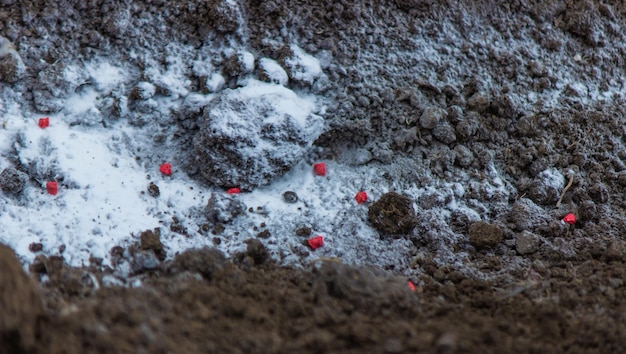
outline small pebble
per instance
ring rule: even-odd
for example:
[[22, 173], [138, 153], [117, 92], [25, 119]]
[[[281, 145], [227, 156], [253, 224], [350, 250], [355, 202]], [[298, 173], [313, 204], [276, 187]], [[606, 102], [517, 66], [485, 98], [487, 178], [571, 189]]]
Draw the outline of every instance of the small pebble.
[[43, 247], [42, 243], [31, 243], [29, 246], [29, 250], [32, 252], [37, 252], [42, 251]]
[[282, 195], [285, 202], [291, 204], [295, 203], [298, 201], [298, 197], [296, 193], [292, 191], [286, 191], [288, 192], [284, 192], [283, 195]]
[[266, 239], [270, 237], [271, 235], [270, 231], [269, 230], [265, 230], [260, 232], [256, 235], [257, 238], [261, 238]]
[[158, 197], [160, 194], [160, 190], [158, 186], [152, 182], [151, 181], [147, 189], [149, 194], [153, 197]]
[[297, 236], [307, 236], [311, 235], [312, 231], [311, 228], [307, 227], [300, 227], [295, 231]]

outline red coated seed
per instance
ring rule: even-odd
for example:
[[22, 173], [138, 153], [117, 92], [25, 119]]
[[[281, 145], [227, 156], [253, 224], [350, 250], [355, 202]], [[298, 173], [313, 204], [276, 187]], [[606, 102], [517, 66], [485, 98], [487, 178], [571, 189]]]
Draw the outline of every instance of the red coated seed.
[[58, 183], [56, 182], [47, 182], [46, 185], [46, 189], [48, 193], [52, 195], [56, 195], [58, 192]]
[[307, 242], [310, 247], [314, 250], [319, 248], [323, 246], [323, 237], [321, 236], [315, 236], [317, 237], [310, 238]]
[[168, 176], [171, 175], [172, 171], [172, 167], [170, 163], [164, 163], [160, 165], [159, 169], [161, 173]]
[[240, 189], [238, 188], [232, 188], [228, 189], [226, 193], [229, 194], [238, 194], [240, 193]]
[[367, 201], [368, 197], [366, 192], [362, 191], [360, 191], [355, 195], [354, 199], [356, 200], [357, 204], [360, 204]]
[[409, 280], [407, 283], [407, 285], [411, 291], [415, 292], [416, 290], [416, 288], [413, 282]]
[[325, 176], [326, 174], [326, 167], [325, 163], [321, 162], [323, 163], [316, 163], [313, 165], [314, 173], [319, 176]]
[[49, 117], [44, 117], [46, 118], [39, 118], [38, 125], [39, 127], [43, 129], [49, 126]]
[[576, 222], [576, 218], [574, 214], [573, 213], [569, 213], [563, 217], [562, 221], [570, 225], [574, 225]]

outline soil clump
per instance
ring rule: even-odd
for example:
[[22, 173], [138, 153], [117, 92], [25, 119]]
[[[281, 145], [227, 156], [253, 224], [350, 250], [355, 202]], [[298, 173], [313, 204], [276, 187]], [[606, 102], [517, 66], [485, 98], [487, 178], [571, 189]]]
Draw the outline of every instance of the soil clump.
[[390, 192], [385, 194], [377, 201], [370, 206], [368, 212], [368, 220], [382, 235], [393, 235], [408, 234], [414, 229], [417, 224], [417, 218], [413, 207], [413, 203], [411, 199], [394, 192]]

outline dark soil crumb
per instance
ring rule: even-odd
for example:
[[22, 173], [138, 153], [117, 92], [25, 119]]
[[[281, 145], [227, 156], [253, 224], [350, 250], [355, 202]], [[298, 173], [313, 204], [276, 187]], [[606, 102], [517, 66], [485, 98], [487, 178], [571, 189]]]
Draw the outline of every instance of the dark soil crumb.
[[242, 264], [251, 266], [252, 265], [262, 265], [270, 260], [270, 255], [266, 247], [262, 243], [262, 242], [256, 239], [246, 239], [247, 248], [247, 252], [241, 254], [236, 257]]
[[476, 222], [471, 224], [469, 228], [469, 241], [475, 248], [479, 250], [484, 249], [491, 248], [503, 241], [503, 230], [499, 226], [483, 222]]
[[43, 245], [40, 243], [33, 243], [29, 244], [29, 250], [32, 252], [39, 252], [43, 250]]
[[222, 233], [225, 229], [225, 227], [221, 224], [216, 224], [211, 231], [212, 234], [214, 235], [218, 235]]
[[295, 192], [291, 191], [285, 191], [282, 196], [285, 202], [288, 203], [292, 204], [297, 202], [298, 200], [298, 196]]
[[166, 257], [166, 253], [163, 248], [163, 245], [160, 240], [160, 230], [161, 229], [157, 228], [153, 230], [147, 230], [141, 233], [140, 238], [140, 245], [143, 250], [152, 250], [159, 260], [163, 261]]
[[110, 249], [111, 262], [114, 266], [115, 265], [119, 264], [122, 260], [124, 256], [124, 250], [125, 249], [120, 246], [115, 246]]
[[312, 232], [311, 228], [307, 227], [301, 227], [297, 229], [296, 230], [295, 232], [297, 236], [304, 236], [302, 237], [310, 236]]
[[268, 230], [264, 230], [260, 232], [255, 236], [258, 238], [266, 239], [270, 237], [271, 237], [271, 232]]
[[174, 232], [181, 235], [188, 236], [189, 234], [187, 229], [182, 224], [175, 222], [170, 225], [170, 231]]
[[160, 194], [160, 190], [158, 186], [152, 182], [151, 181], [147, 189], [149, 194], [154, 197], [158, 197]]
[[390, 235], [407, 234], [411, 232], [417, 224], [417, 219], [412, 200], [407, 197], [394, 192], [390, 192], [385, 194], [377, 201], [372, 204], [369, 208], [368, 215], [368, 219], [372, 226], [384, 235]]

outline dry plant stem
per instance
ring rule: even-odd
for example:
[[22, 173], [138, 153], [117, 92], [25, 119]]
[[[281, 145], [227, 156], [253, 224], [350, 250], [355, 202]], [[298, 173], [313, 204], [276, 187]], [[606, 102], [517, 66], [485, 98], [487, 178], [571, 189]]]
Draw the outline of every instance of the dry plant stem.
[[562, 201], [565, 194], [569, 189], [572, 186], [574, 178], [574, 174], [571, 174], [569, 180], [567, 184], [563, 190], [556, 204], [556, 207], [559, 207]]

